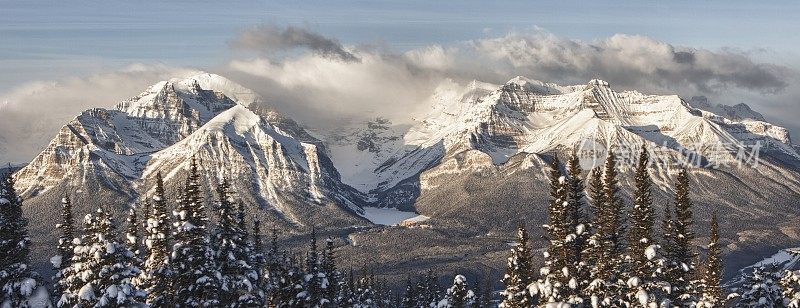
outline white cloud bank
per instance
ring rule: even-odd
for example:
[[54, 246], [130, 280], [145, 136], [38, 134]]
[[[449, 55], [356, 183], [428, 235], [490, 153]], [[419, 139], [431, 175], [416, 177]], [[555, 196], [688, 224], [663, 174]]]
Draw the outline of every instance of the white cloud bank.
[[[447, 78], [463, 83], [474, 79], [494, 83], [502, 83], [517, 75], [562, 84], [582, 84], [593, 78], [605, 79], [618, 90], [635, 89], [651, 93], [676, 93], [684, 96], [706, 95], [714, 102], [734, 104], [742, 102], [749, 103], [779, 124], [792, 123], [800, 114], [794, 94], [799, 93], [796, 72], [784, 66], [756, 62], [745, 53], [732, 50], [716, 51], [671, 45], [647, 37], [621, 34], [591, 42], [566, 39], [540, 30], [510, 33], [501, 37], [474, 40], [447, 46], [434, 45], [399, 53], [368, 47], [343, 46], [338, 41], [304, 29], [262, 26], [249, 29], [230, 41], [230, 48], [252, 52], [250, 57], [236, 57], [214, 71], [258, 92], [281, 111], [305, 124], [325, 128], [342, 119], [383, 116], [402, 123], [424, 103], [438, 84]], [[60, 126], [87, 107], [107, 106], [138, 93], [157, 81], [185, 75], [187, 70], [156, 66], [137, 66], [121, 71], [59, 81], [26, 84], [0, 96], [0, 161], [26, 161], [45, 145]]]

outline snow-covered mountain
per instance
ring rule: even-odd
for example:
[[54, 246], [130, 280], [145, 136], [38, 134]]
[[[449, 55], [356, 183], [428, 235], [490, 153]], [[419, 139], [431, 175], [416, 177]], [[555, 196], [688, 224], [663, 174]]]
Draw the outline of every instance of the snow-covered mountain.
[[[269, 224], [299, 231], [313, 226], [334, 229], [370, 224], [363, 217], [382, 221], [384, 213], [398, 213], [392, 209], [363, 211], [363, 206], [392, 207], [424, 215], [426, 227], [404, 232], [402, 228], [350, 234], [361, 246], [344, 252], [371, 258], [379, 254], [385, 264], [404, 264], [402, 257], [409, 253], [425, 256], [430, 245], [455, 248], [476, 261], [482, 252], [502, 260], [507, 246], [497, 234], [511, 234], [516, 223], [543, 224], [547, 197], [547, 165], [553, 154], [564, 156], [587, 143], [614, 150], [622, 157], [633, 157], [644, 143], [660, 162], [653, 165], [652, 175], [657, 186], [653, 199], [668, 202], [678, 161], [689, 159], [702, 165], [691, 170], [697, 222], [707, 221], [712, 211], [723, 213], [721, 222], [729, 250], [754, 257], [773, 248], [800, 244], [800, 228], [795, 223], [800, 217], [800, 156], [786, 129], [770, 123], [746, 105], [712, 106], [698, 97], [688, 102], [675, 95], [648, 95], [633, 91], [615, 91], [606, 81], [592, 80], [583, 85], [564, 86], [517, 77], [500, 86], [476, 81], [463, 85], [451, 81], [441, 84], [413, 125], [398, 125], [378, 116], [369, 121], [342, 122], [340, 129], [308, 132], [298, 123], [271, 108], [257, 94], [218, 75], [204, 74], [160, 82], [112, 109], [88, 109], [61, 128], [50, 144], [16, 175], [17, 187], [26, 198], [26, 210], [31, 212], [31, 230], [38, 247], [52, 247], [53, 225], [57, 220], [59, 201], [65, 192], [72, 195], [78, 216], [97, 207], [127, 207], [152, 192], [156, 172], [163, 174], [171, 194], [181, 186], [191, 157], [198, 161], [208, 192], [224, 176], [230, 178], [235, 192], [249, 207], [249, 212]], [[750, 155], [754, 144], [760, 144], [759, 165], [738, 165], [737, 159]], [[630, 187], [630, 165], [621, 163], [623, 186]], [[713, 161], [722, 166], [704, 166]]]
[[[341, 173], [359, 175], [345, 180], [360, 190], [370, 193], [380, 206], [411, 206], [421, 190], [419, 177], [427, 170], [429, 178], [435, 172], [455, 172], [436, 168], [456, 155], [469, 151], [477, 151], [488, 156], [495, 166], [501, 165], [517, 154], [545, 154], [557, 152], [564, 155], [588, 141], [621, 151], [630, 156], [644, 144], [651, 148], [662, 163], [655, 166], [656, 181], [666, 185], [675, 171], [669, 167], [682, 160], [695, 159], [703, 165], [713, 162], [736, 164], [742, 149], [749, 155], [757, 142], [764, 153], [777, 154], [780, 158], [797, 162], [800, 156], [791, 143], [787, 129], [765, 122], [762, 116], [745, 105], [711, 107], [706, 103], [694, 107], [676, 95], [648, 95], [633, 91], [616, 92], [605, 80], [591, 80], [585, 85], [561, 86], [520, 77], [516, 77], [501, 86], [474, 81], [464, 86], [450, 82], [441, 85], [431, 99], [430, 111], [404, 133], [393, 132], [395, 136], [402, 134], [402, 142], [382, 142], [379, 151], [366, 150], [356, 151], [351, 139], [349, 155], [331, 155]], [[367, 164], [371, 171], [352, 162], [380, 162]], [[341, 148], [348, 139], [338, 138], [336, 147]], [[371, 135], [368, 129], [350, 133]], [[714, 114], [719, 110], [726, 111], [721, 115]]]
[[76, 194], [83, 209], [99, 206], [127, 206], [151, 191], [156, 173], [160, 171], [170, 189], [178, 189], [191, 158], [196, 159], [206, 181], [204, 185], [211, 188], [224, 176], [231, 180], [234, 190], [264, 221], [292, 227], [325, 226], [345, 226], [363, 224], [360, 193], [340, 182], [338, 173], [326, 155], [325, 149], [293, 121], [254, 104], [261, 103], [258, 95], [218, 75], [201, 74], [187, 78], [159, 82], [135, 97], [118, 104], [114, 110], [96, 108], [85, 111], [64, 126], [46, 148], [16, 175], [17, 187], [28, 200], [27, 204], [44, 212], [56, 212], [52, 200], [65, 193]]

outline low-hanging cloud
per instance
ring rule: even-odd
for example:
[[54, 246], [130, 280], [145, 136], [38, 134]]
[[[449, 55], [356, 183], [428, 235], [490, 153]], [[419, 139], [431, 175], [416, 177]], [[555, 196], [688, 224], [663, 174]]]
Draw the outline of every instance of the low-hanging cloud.
[[159, 81], [192, 74], [195, 70], [168, 67], [163, 65], [149, 65], [135, 64], [118, 71], [99, 73], [83, 77], [71, 77], [56, 81], [40, 81], [27, 83], [16, 87], [5, 93], [0, 93], [0, 163], [9, 162], [27, 162], [38, 152], [42, 150], [62, 126], [66, 124], [83, 110], [95, 107], [111, 107], [119, 102], [142, 92], [149, 86]]
[[361, 60], [350, 52], [346, 50], [338, 41], [310, 31], [306, 29], [291, 26], [283, 28], [272, 25], [261, 25], [245, 31], [241, 33], [230, 42], [230, 46], [234, 48], [252, 50], [263, 53], [273, 53], [281, 51], [304, 48], [322, 56], [347, 62], [357, 62]]
[[729, 50], [715, 51], [676, 46], [643, 36], [618, 34], [603, 40], [588, 42], [565, 39], [542, 31], [532, 31], [521, 33], [512, 33], [503, 37], [472, 41], [471, 45], [478, 54], [487, 56], [497, 64], [496, 69], [516, 72], [534, 78], [557, 82], [580, 83], [593, 78], [601, 78], [623, 87], [662, 92], [697, 93], [712, 93], [731, 88], [736, 88], [763, 93], [779, 93], [788, 86], [787, 79], [791, 71], [783, 66], [755, 62], [745, 54]]
[[[500, 85], [517, 75], [560, 84], [583, 84], [594, 78], [606, 79], [617, 90], [638, 90], [646, 93], [679, 94], [685, 97], [704, 94], [715, 103], [734, 104], [747, 103], [779, 125], [787, 125], [796, 131], [800, 128], [791, 125], [800, 114], [795, 95], [800, 92], [798, 73], [784, 66], [756, 62], [747, 54], [733, 50], [710, 50], [678, 46], [637, 35], [618, 35], [590, 42], [565, 39], [540, 30], [510, 33], [501, 37], [487, 38], [446, 45], [433, 45], [402, 52], [366, 46], [343, 46], [336, 40], [304, 29], [261, 26], [242, 33], [230, 42], [231, 48], [259, 51], [256, 57], [237, 57], [210, 70], [256, 91], [270, 104], [308, 127], [322, 130], [336, 128], [343, 120], [362, 121], [379, 116], [389, 118], [396, 124], [409, 124], [432, 107], [435, 88], [447, 81], [465, 85], [473, 79]], [[43, 148], [59, 128], [82, 110], [91, 107], [106, 107], [138, 93], [157, 81], [189, 75], [186, 69], [140, 65], [120, 71], [58, 81], [30, 83], [0, 95], [0, 161], [25, 162]]]
[[[785, 93], [792, 70], [782, 66], [755, 62], [748, 55], [730, 50], [713, 51], [672, 45], [643, 36], [618, 34], [605, 39], [589, 42], [566, 39], [537, 29], [532, 31], [510, 33], [505, 36], [468, 41], [447, 46], [433, 45], [398, 53], [380, 49], [351, 47], [349, 54], [363, 61], [349, 62], [317, 51], [295, 54], [289, 57], [277, 57], [265, 54], [255, 59], [233, 59], [223, 73], [260, 92], [271, 103], [303, 122], [318, 126], [344, 118], [373, 117], [377, 114], [399, 122], [408, 121], [415, 111], [425, 110], [436, 86], [448, 79], [464, 84], [472, 80], [501, 84], [517, 75], [560, 84], [583, 84], [594, 78], [606, 79], [618, 90], [639, 90], [646, 93], [679, 94], [684, 96], [703, 95], [716, 98], [718, 102], [735, 104], [741, 101], [727, 101], [726, 93], [737, 90], [761, 94]], [[320, 41], [335, 42], [318, 34], [310, 33]], [[274, 34], [285, 31], [269, 27]], [[336, 43], [337, 50], [345, 50]]]

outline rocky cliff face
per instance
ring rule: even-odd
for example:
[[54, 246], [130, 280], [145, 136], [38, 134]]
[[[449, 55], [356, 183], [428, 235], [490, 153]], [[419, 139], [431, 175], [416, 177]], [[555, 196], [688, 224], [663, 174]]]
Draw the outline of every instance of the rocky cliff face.
[[230, 179], [238, 196], [266, 221], [292, 228], [302, 228], [317, 225], [347, 226], [368, 223], [360, 218], [362, 201], [360, 193], [341, 183], [339, 176], [321, 144], [294, 122], [273, 112], [267, 112], [252, 105], [258, 114], [246, 106], [259, 101], [258, 96], [220, 76], [209, 74], [203, 74], [193, 77], [160, 82], [138, 95], [117, 105], [115, 109], [91, 109], [82, 113], [63, 127], [49, 145], [24, 168], [17, 173], [17, 187], [28, 200], [27, 204], [46, 212], [53, 212], [58, 204], [45, 202], [60, 194], [81, 194], [101, 192], [107, 197], [94, 200], [87, 198], [82, 208], [102, 206], [123, 208], [151, 192], [155, 174], [160, 171], [171, 190], [178, 189], [191, 157], [195, 158], [205, 176], [205, 185], [212, 189], [224, 176]]
[[[376, 245], [346, 250], [357, 255], [375, 248], [368, 256], [380, 255], [388, 263], [402, 264], [405, 253], [425, 254], [421, 240], [488, 254], [501, 261], [507, 246], [497, 234], [510, 234], [518, 221], [538, 225], [545, 221], [547, 165], [554, 154], [563, 157], [589, 143], [605, 149], [613, 149], [624, 159], [633, 158], [643, 144], [652, 150], [656, 200], [670, 201], [672, 184], [680, 162], [692, 161], [693, 197], [697, 204], [697, 221], [703, 224], [714, 210], [724, 215], [727, 248], [745, 256], [745, 246], [757, 251], [800, 243], [794, 223], [800, 215], [800, 156], [786, 129], [770, 123], [746, 106], [721, 107], [669, 95], [648, 95], [633, 91], [616, 92], [606, 81], [593, 80], [581, 85], [564, 86], [518, 77], [500, 86], [476, 81], [464, 85], [443, 83], [431, 98], [428, 110], [411, 126], [399, 126], [381, 118], [345, 125], [338, 130], [308, 133], [300, 124], [266, 106], [256, 94], [220, 76], [203, 74], [192, 77], [161, 82], [112, 109], [88, 109], [64, 126], [46, 148], [16, 175], [18, 188], [27, 199], [26, 206], [37, 247], [52, 247], [53, 231], [62, 194], [72, 194], [78, 216], [98, 206], [125, 209], [152, 192], [154, 174], [161, 172], [173, 197], [182, 183], [190, 158], [197, 159], [208, 192], [225, 176], [230, 179], [238, 198], [247, 203], [249, 212], [269, 224], [299, 231], [315, 226], [339, 230], [354, 226], [372, 225], [363, 218], [362, 206], [394, 207], [427, 215], [432, 229], [414, 231], [395, 229], [353, 235]], [[631, 187], [631, 164], [621, 163], [622, 186]], [[419, 251], [402, 251], [385, 243], [404, 243]], [[759, 165], [752, 164], [751, 158], [753, 146], [759, 145]], [[722, 166], [709, 166], [708, 162], [721, 162]], [[473, 261], [485, 258], [472, 254]]]

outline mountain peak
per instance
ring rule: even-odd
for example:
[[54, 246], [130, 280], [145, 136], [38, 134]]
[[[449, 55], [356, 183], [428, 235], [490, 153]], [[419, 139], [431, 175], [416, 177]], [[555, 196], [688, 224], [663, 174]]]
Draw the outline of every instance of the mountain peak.
[[606, 81], [599, 79], [591, 79], [587, 85], [591, 87], [603, 87], [607, 88], [610, 87], [610, 84]]
[[221, 113], [206, 123], [204, 127], [213, 130], [223, 130], [227, 127], [231, 127], [239, 134], [244, 132], [257, 125], [261, 122], [261, 117], [257, 115], [246, 107], [237, 104]]

